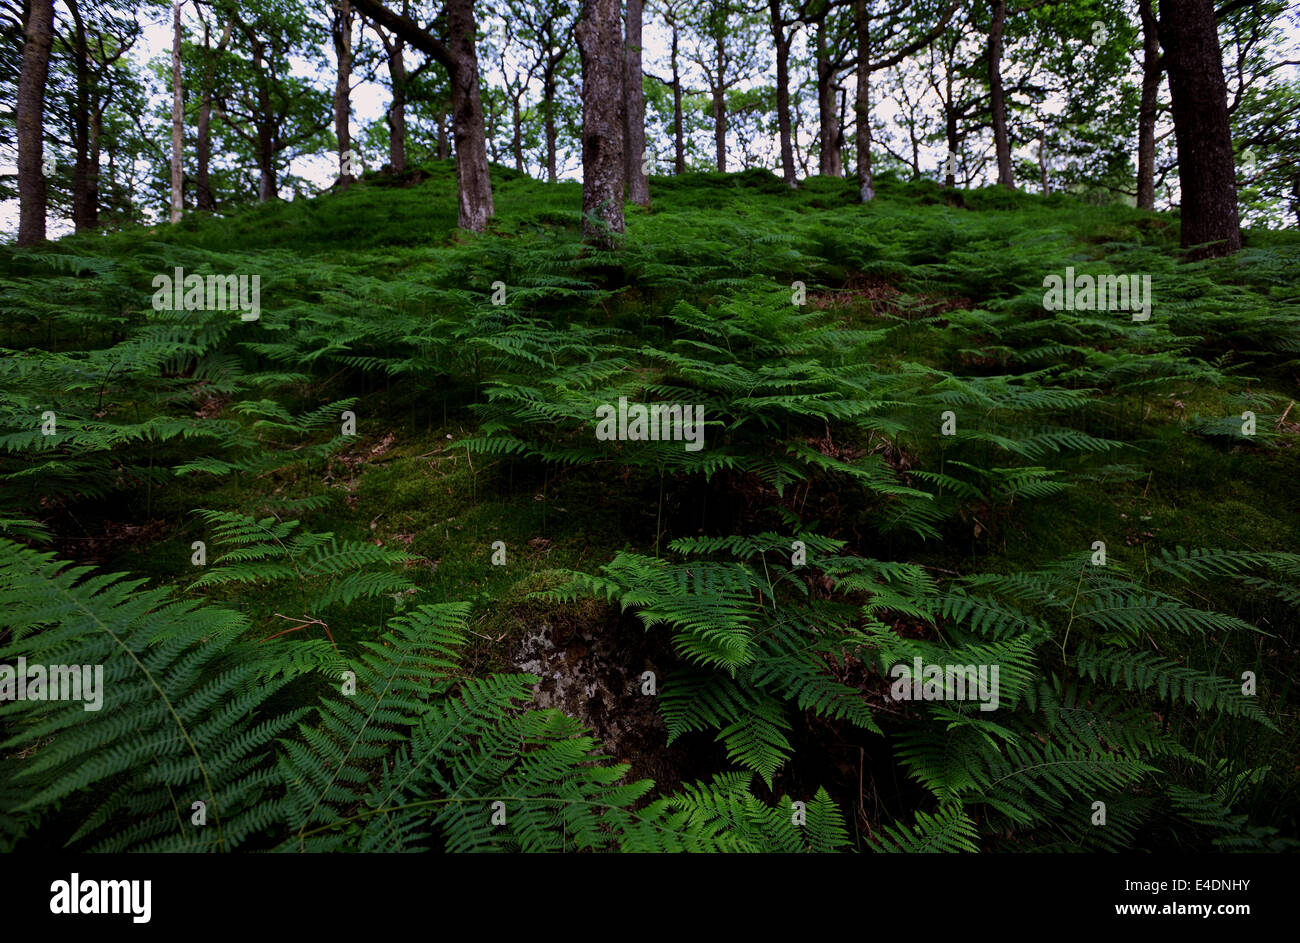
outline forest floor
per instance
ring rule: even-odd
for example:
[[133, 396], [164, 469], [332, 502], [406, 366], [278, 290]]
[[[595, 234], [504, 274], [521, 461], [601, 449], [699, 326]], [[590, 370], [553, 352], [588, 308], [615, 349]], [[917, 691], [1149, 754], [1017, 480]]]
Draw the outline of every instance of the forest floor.
[[[641, 693], [647, 671], [666, 687], [691, 653], [676, 634], [600, 593], [560, 598], [573, 570], [595, 575], [621, 555], [679, 560], [674, 540], [813, 533], [840, 554], [917, 566], [937, 582], [1026, 573], [1105, 551], [1105, 566], [1260, 629], [1251, 638], [1210, 629], [1198, 637], [1159, 616], [1091, 629], [1231, 678], [1257, 666], [1275, 728], [1241, 740], [1234, 727], [1182, 742], [1201, 756], [1231, 756], [1234, 774], [1265, 768], [1231, 807], [1293, 836], [1300, 820], [1300, 768], [1296, 761], [1297, 601], [1217, 576], [1186, 591], [1152, 564], [1180, 547], [1295, 554], [1300, 541], [1300, 233], [1247, 232], [1245, 250], [1227, 261], [1183, 263], [1171, 216], [991, 189], [961, 193], [882, 177], [876, 204], [855, 205], [851, 181], [814, 179], [792, 192], [766, 172], [653, 179], [651, 209], [629, 208], [626, 244], [616, 253], [591, 252], [579, 243], [578, 184], [545, 185], [498, 169], [494, 229], [482, 237], [457, 233], [451, 165], [437, 163], [414, 179], [369, 178], [345, 192], [112, 235], [70, 237], [40, 252], [0, 254], [6, 295], [0, 399], [6, 446], [0, 532], [55, 550], [64, 559], [145, 578], [246, 612], [257, 634], [329, 638], [346, 657], [407, 606], [450, 600], [473, 604], [465, 672], [524, 671], [538, 676], [536, 702], [581, 718], [612, 755], [666, 792], [730, 767], [743, 752], [702, 723], [673, 737], [655, 699]], [[780, 765], [756, 794], [768, 798], [825, 787], [861, 832], [926, 804], [890, 738], [918, 722], [867, 657], [847, 654], [831, 670], [871, 706], [886, 737], [813, 709], [789, 708]], [[341, 576], [294, 563], [295, 574], [193, 584], [228, 552], [202, 510], [298, 522], [298, 531], [406, 555], [359, 562], [383, 587], [317, 605], [319, 592]], [[150, 311], [152, 278], [174, 270], [260, 274], [260, 318]], [[593, 405], [634, 400], [703, 403], [707, 445], [596, 441]], [[1151, 276], [1151, 320], [1112, 310], [1044, 311], [1044, 277], [1068, 271]], [[32, 425], [49, 409], [69, 435], [56, 459], [32, 455]], [[946, 619], [909, 618], [903, 606], [886, 620], [901, 637], [941, 640]], [[1185, 783], [1209, 795], [1215, 781], [1183, 769]], [[1030, 839], [990, 830], [986, 840], [1013, 848]], [[1151, 848], [1180, 843], [1153, 829], [1140, 840]]]

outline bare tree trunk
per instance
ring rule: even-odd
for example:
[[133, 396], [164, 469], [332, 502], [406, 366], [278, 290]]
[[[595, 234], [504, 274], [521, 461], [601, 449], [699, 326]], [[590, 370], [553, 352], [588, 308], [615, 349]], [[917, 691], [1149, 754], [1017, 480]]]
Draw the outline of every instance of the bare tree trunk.
[[338, 149], [339, 173], [337, 183], [346, 190], [355, 179], [351, 157], [350, 118], [350, 86], [352, 62], [352, 27], [353, 15], [349, 0], [340, 0], [334, 8], [331, 30], [337, 65], [333, 102], [334, 120]]
[[998, 184], [1013, 190], [1015, 186], [1011, 162], [1007, 125], [1007, 117], [1001, 65], [1007, 8], [1006, 0], [992, 0], [992, 23], [988, 39], [990, 105], [998, 172]]
[[625, 18], [625, 78], [625, 171], [629, 201], [642, 206], [650, 206], [648, 173], [643, 169], [646, 149], [645, 126], [645, 103], [642, 72], [642, 34], [643, 0], [627, 0]]
[[1139, 112], [1137, 178], [1137, 205], [1139, 209], [1154, 210], [1155, 132], [1159, 88], [1163, 66], [1161, 58], [1157, 22], [1151, 8], [1151, 0], [1139, 0], [1138, 7], [1143, 29], [1143, 68]]
[[437, 117], [437, 127], [438, 159], [445, 160], [450, 157], [450, 147], [448, 142], [447, 115], [440, 111]]
[[684, 119], [682, 102], [683, 92], [680, 74], [678, 54], [679, 36], [678, 25], [674, 19], [672, 26], [671, 51], [672, 82], [674, 115], [674, 173], [680, 175], [686, 173], [686, 165], [684, 153]]
[[776, 106], [783, 180], [791, 188], [798, 186], [793, 154], [789, 86], [789, 58], [792, 36], [786, 36], [780, 12], [780, 0], [769, 0], [771, 27], [775, 44], [776, 62]]
[[102, 110], [96, 107], [92, 112], [89, 132], [90, 150], [87, 179], [87, 228], [94, 229], [98, 227], [100, 162], [102, 135]]
[[715, 61], [717, 68], [716, 80], [712, 90], [712, 101], [714, 124], [715, 150], [715, 161], [718, 172], [726, 172], [726, 132], [727, 128], [726, 105], [725, 63], [726, 59], [725, 39], [720, 30], [715, 39]]
[[833, 68], [829, 60], [826, 37], [827, 24], [824, 20], [819, 24], [816, 56], [820, 151], [819, 173], [826, 176], [843, 177], [843, 170], [840, 143], [841, 130], [839, 126]]
[[89, 202], [89, 146], [90, 94], [89, 54], [84, 24], [76, 0], [64, 0], [74, 20], [73, 52], [75, 59], [76, 96], [72, 112], [75, 159], [73, 175], [73, 201], [72, 212], [75, 232], [81, 232], [94, 227], [96, 214]]
[[871, 67], [870, 60], [870, 20], [867, 5], [868, 0], [855, 0], [854, 15], [858, 50], [856, 72], [857, 86], [855, 96], [856, 131], [855, 135], [857, 174], [860, 202], [871, 202], [875, 197], [871, 164], [870, 93]]
[[512, 109], [512, 149], [514, 154], [515, 170], [520, 173], [524, 173], [523, 162], [522, 121], [520, 99], [523, 93], [523, 88], [518, 93], [512, 97], [511, 105]]
[[177, 0], [172, 7], [173, 16], [172, 73], [172, 88], [171, 189], [170, 221], [175, 224], [181, 220], [183, 213], [183, 94], [181, 60], [181, 41], [182, 37], [181, 16], [182, 0]]
[[405, 139], [406, 135], [405, 107], [406, 103], [406, 74], [404, 58], [404, 41], [399, 37], [394, 36], [388, 56], [390, 78], [392, 85], [392, 98], [388, 114], [390, 156], [389, 163], [394, 173], [400, 173], [406, 169]]
[[[196, 208], [201, 211], [214, 212], [216, 208], [215, 198], [211, 186], [210, 169], [211, 147], [211, 122], [214, 76], [214, 66], [209, 64], [205, 71], [197, 122], [196, 137]], [[224, 28], [216, 49], [217, 54], [223, 52], [231, 38], [234, 22], [229, 19]], [[205, 23], [204, 45], [208, 48], [208, 31]]]
[[482, 233], [495, 212], [486, 147], [484, 117], [481, 100], [476, 45], [477, 27], [472, 0], [447, 0], [446, 9], [449, 34], [448, 46], [454, 68], [450, 68], [452, 119], [459, 201], [458, 227]]
[[1049, 179], [1045, 152], [1046, 146], [1046, 129], [1044, 129], [1043, 136], [1039, 139], [1038, 156], [1038, 163], [1040, 172], [1042, 195], [1046, 196], [1050, 194]]
[[263, 72], [264, 53], [262, 43], [255, 37], [250, 37], [253, 51], [253, 63], [257, 86], [257, 113], [260, 117], [255, 124], [259, 170], [259, 202], [268, 202], [278, 197], [278, 179], [273, 126], [269, 117], [272, 113], [269, 84]]
[[623, 198], [624, 144], [619, 112], [623, 82], [623, 58], [619, 25], [619, 0], [583, 0], [581, 16], [576, 30], [582, 65], [583, 128], [582, 135], [584, 237], [598, 246], [612, 248], [616, 243], [615, 235], [625, 231]]
[[1199, 247], [1192, 255], [1196, 258], [1223, 256], [1242, 248], [1234, 164], [1224, 76], [1214, 10], [1211, 0], [1161, 0], [1159, 34], [1164, 47], [1178, 151], [1181, 198], [1181, 247]]
[[554, 184], [557, 180], [557, 131], [555, 119], [556, 87], [555, 71], [558, 66], [558, 59], [548, 54], [543, 78], [544, 130], [546, 149], [546, 168], [548, 181]]
[[43, 107], [53, 29], [53, 0], [31, 0], [24, 32], [24, 46], [16, 106], [17, 156], [17, 169], [20, 210], [17, 245], [32, 246], [46, 238], [46, 182], [43, 167]]

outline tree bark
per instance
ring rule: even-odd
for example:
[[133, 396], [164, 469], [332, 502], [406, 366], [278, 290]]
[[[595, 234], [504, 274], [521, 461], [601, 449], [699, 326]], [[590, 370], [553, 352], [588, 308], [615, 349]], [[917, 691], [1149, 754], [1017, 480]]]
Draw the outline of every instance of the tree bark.
[[[956, 109], [949, 104], [945, 102], [945, 136], [948, 148], [948, 153], [945, 157], [945, 188], [954, 189], [956, 185], [956, 169], [958, 150], [960, 144], [958, 128], [958, 118]], [[948, 82], [949, 102], [951, 99], [951, 78]]]
[[472, 0], [447, 0], [446, 8], [449, 33], [448, 45], [453, 65], [449, 70], [451, 81], [452, 128], [454, 141], [459, 199], [458, 225], [465, 230], [484, 232], [494, 213], [494, 205], [486, 147], [484, 116], [481, 100], [476, 45], [477, 27]]
[[1242, 248], [1234, 164], [1225, 84], [1214, 10], [1211, 0], [1161, 0], [1159, 33], [1165, 52], [1179, 160], [1181, 199], [1181, 247], [1196, 249], [1190, 254], [1195, 258], [1223, 256]]
[[679, 28], [675, 19], [671, 24], [671, 63], [672, 73], [674, 145], [674, 173], [680, 175], [686, 173], [686, 165], [684, 153], [684, 134], [683, 91], [680, 73], [678, 53], [679, 45]]
[[798, 186], [793, 152], [789, 86], [789, 56], [793, 36], [786, 35], [780, 12], [780, 0], [769, 0], [770, 21], [775, 45], [776, 85], [776, 107], [783, 181], [792, 188]]
[[404, 58], [404, 41], [399, 37], [394, 37], [388, 55], [389, 74], [392, 85], [392, 98], [388, 112], [390, 165], [394, 173], [400, 173], [406, 169], [405, 139], [406, 135], [405, 107], [406, 103], [406, 72]]
[[1001, 65], [1007, 8], [1006, 0], [991, 0], [992, 22], [988, 39], [989, 78], [991, 119], [994, 136], [999, 184], [1009, 189], [1015, 189], [1008, 138], [1006, 104]]
[[17, 242], [18, 246], [31, 246], [43, 241], [46, 235], [46, 183], [43, 165], [43, 124], [44, 96], [53, 31], [53, 0], [31, 0], [24, 32], [24, 46], [16, 106], [17, 170], [20, 210]]
[[1154, 210], [1155, 203], [1154, 186], [1155, 164], [1155, 128], [1157, 113], [1158, 93], [1163, 67], [1161, 58], [1157, 23], [1151, 7], [1151, 0], [1139, 0], [1138, 7], [1143, 29], [1143, 68], [1139, 112], [1137, 178], [1137, 205], [1139, 209]]
[[546, 168], [548, 181], [554, 184], [557, 180], [557, 131], [555, 119], [556, 85], [556, 71], [559, 59], [548, 54], [544, 69], [543, 81], [544, 131], [546, 150]]
[[649, 180], [647, 171], [643, 169], [646, 155], [645, 118], [645, 102], [642, 71], [642, 38], [643, 0], [627, 0], [625, 16], [625, 77], [625, 170], [629, 200], [637, 205], [650, 206]]
[[[196, 208], [201, 211], [215, 212], [216, 206], [215, 197], [212, 191], [210, 173], [211, 143], [211, 122], [214, 76], [215, 66], [209, 63], [205, 70], [196, 130], [196, 171], [195, 175], [196, 197]], [[230, 40], [233, 30], [233, 20], [229, 20], [225, 26], [215, 51], [218, 55], [223, 52]], [[205, 48], [208, 48], [208, 32], [205, 24]]]
[[860, 202], [871, 202], [875, 197], [871, 164], [870, 93], [871, 67], [870, 56], [870, 19], [866, 0], [855, 0], [854, 13], [856, 36], [858, 49], [857, 53], [855, 106], [856, 128], [855, 138], [858, 188]]
[[726, 113], [725, 38], [720, 30], [715, 37], [715, 60], [717, 72], [712, 91], [712, 104], [714, 123], [715, 153], [715, 164], [718, 172], [726, 172], [726, 140], [727, 118]]
[[337, 182], [343, 189], [347, 189], [355, 179], [350, 155], [351, 149], [350, 126], [350, 88], [352, 61], [352, 27], [353, 15], [349, 0], [340, 0], [335, 7], [331, 27], [331, 32], [337, 64], [333, 103], [334, 120], [338, 149], [339, 172]]
[[268, 202], [278, 197], [278, 178], [273, 125], [270, 117], [272, 110], [269, 82], [263, 72], [264, 52], [262, 43], [254, 36], [250, 36], [253, 52], [254, 72], [256, 76], [258, 105], [256, 113], [258, 117], [255, 124], [259, 170], [259, 202]]
[[92, 112], [89, 132], [90, 154], [87, 177], [87, 195], [86, 199], [87, 209], [87, 229], [98, 229], [100, 164], [102, 133], [102, 109], [96, 107]]
[[522, 119], [520, 99], [523, 93], [522, 88], [518, 93], [512, 96], [511, 102], [512, 116], [512, 148], [514, 157], [515, 169], [520, 174], [524, 173], [523, 158], [522, 127]]
[[819, 114], [819, 136], [820, 144], [819, 173], [826, 176], [843, 177], [843, 168], [840, 147], [841, 130], [839, 126], [833, 68], [830, 61], [826, 38], [827, 24], [824, 20], [819, 24], [816, 55], [817, 91]]
[[582, 134], [584, 238], [598, 246], [611, 248], [617, 243], [616, 234], [624, 233], [624, 147], [619, 106], [622, 96], [623, 58], [619, 25], [619, 0], [583, 0], [581, 16], [576, 31], [582, 64], [582, 93], [583, 123]]
[[181, 14], [182, 2], [173, 2], [173, 39], [171, 64], [172, 86], [171, 183], [170, 221], [175, 224], [181, 220], [183, 213], [183, 92], [181, 62], [181, 41], [182, 37]]
[[74, 32], [72, 50], [75, 60], [75, 102], [72, 111], [75, 158], [73, 177], [73, 198], [72, 213], [75, 232], [81, 232], [94, 228], [97, 215], [90, 202], [90, 176], [89, 161], [90, 88], [89, 53], [85, 28], [76, 0], [64, 0], [74, 20]]

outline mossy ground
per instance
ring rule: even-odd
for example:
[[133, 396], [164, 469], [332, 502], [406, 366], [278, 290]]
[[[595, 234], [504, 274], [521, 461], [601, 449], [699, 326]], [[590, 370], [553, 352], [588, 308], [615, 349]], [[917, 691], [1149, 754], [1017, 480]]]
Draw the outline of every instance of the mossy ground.
[[[870, 508], [827, 477], [808, 482], [800, 507], [818, 507], [821, 533], [846, 539], [854, 552], [925, 564], [938, 573], [1013, 572], [1077, 553], [1104, 538], [1112, 563], [1141, 573], [1150, 553], [1177, 546], [1290, 551], [1300, 548], [1298, 408], [1280, 423], [1285, 405], [1300, 396], [1293, 349], [1255, 349], [1213, 320], [1216, 287], [1261, 308], [1296, 305], [1298, 283], [1276, 259], [1294, 259], [1300, 240], [1294, 233], [1247, 233], [1247, 256], [1183, 275], [1176, 249], [1176, 219], [1117, 206], [1092, 207], [1062, 195], [1045, 198], [993, 189], [963, 193], [883, 177], [875, 205], [855, 206], [851, 182], [814, 178], [793, 193], [766, 172], [654, 179], [652, 209], [628, 212], [627, 255], [682, 268], [681, 288], [639, 282], [633, 269], [604, 268], [612, 294], [537, 305], [558, 329], [570, 324], [629, 329], [646, 341], [671, 340], [664, 312], [682, 296], [702, 305], [725, 298], [725, 278], [760, 275], [780, 285], [805, 280], [815, 302], [856, 328], [902, 325], [872, 356], [882, 371], [915, 364], [973, 377], [1025, 370], [1014, 357], [1040, 340], [1005, 330], [1020, 312], [1031, 311], [1043, 272], [1097, 260], [1118, 269], [1154, 271], [1183, 318], [1202, 318], [1184, 330], [1185, 356], [1230, 367], [1218, 384], [1179, 380], [1098, 391], [1075, 426], [1122, 443], [1119, 451], [1052, 457], [1071, 487], [1049, 498], [965, 504], [942, 524], [941, 540], [871, 533], [862, 522]], [[566, 468], [508, 456], [476, 455], [460, 443], [479, 434], [480, 377], [426, 371], [412, 380], [322, 359], [303, 366], [311, 382], [281, 388], [280, 401], [292, 412], [351, 395], [365, 401], [358, 435], [326, 458], [254, 474], [159, 476], [99, 500], [68, 498], [41, 512], [66, 556], [184, 587], [194, 578], [190, 542], [201, 538], [195, 507], [274, 515], [288, 501], [330, 496], [327, 504], [300, 514], [303, 529], [405, 550], [419, 558], [406, 569], [418, 602], [473, 601], [471, 671], [511, 670], [513, 642], [542, 621], [573, 631], [619, 617], [606, 604], [543, 605], [528, 594], [552, 584], [551, 570], [594, 570], [620, 550], [661, 553], [671, 537], [733, 532], [761, 521], [760, 508], [792, 500], [734, 475], [703, 479], [607, 461]], [[528, 285], [527, 252], [539, 246], [579, 246], [577, 184], [545, 185], [498, 170], [494, 231], [480, 238], [454, 231], [453, 168], [443, 162], [399, 181], [373, 177], [344, 193], [244, 210], [222, 218], [189, 217], [180, 225], [62, 241], [66, 255], [119, 258], [145, 281], [155, 258], [215, 253], [253, 261], [269, 275], [263, 293], [328, 306], [335, 277], [416, 286], [461, 275], [466, 289], [486, 293], [497, 268], [511, 285]], [[1251, 619], [1268, 635], [1217, 643], [1275, 652], [1274, 694], [1285, 699], [1296, 676], [1293, 612], [1227, 585], [1205, 589], [1207, 602]], [[209, 597], [240, 606], [268, 636], [310, 600], [292, 587], [240, 585], [206, 590]], [[327, 619], [340, 648], [351, 651], [406, 601], [380, 598], [336, 606]], [[1236, 416], [1256, 402], [1264, 440], [1209, 436], [1189, 430], [1189, 416]], [[936, 430], [917, 429], [894, 442], [911, 468], [942, 469], [948, 445]], [[94, 334], [76, 322], [46, 321], [40, 336], [3, 335], [5, 345], [71, 349]], [[855, 761], [825, 754], [798, 775], [851, 778]], [[1297, 746], [1293, 728], [1261, 746], [1275, 762]], [[1294, 826], [1295, 769], [1263, 801], [1287, 801]], [[403, 311], [440, 315], [414, 291], [395, 302]], [[194, 448], [170, 443], [156, 447], [159, 470]], [[5, 264], [20, 275], [28, 261], [11, 253]], [[492, 563], [497, 540], [505, 546], [505, 564]], [[850, 437], [844, 444], [869, 449], [879, 443]], [[251, 354], [249, 368], [268, 368], [267, 358]], [[970, 326], [991, 311], [990, 330]], [[359, 308], [354, 318], [383, 318]]]

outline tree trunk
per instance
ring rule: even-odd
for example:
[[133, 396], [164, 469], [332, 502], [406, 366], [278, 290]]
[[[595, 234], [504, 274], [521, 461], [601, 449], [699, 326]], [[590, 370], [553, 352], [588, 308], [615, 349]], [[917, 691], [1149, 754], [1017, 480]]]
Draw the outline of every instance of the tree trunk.
[[389, 161], [393, 173], [400, 173], [406, 169], [405, 139], [406, 135], [405, 109], [406, 99], [406, 74], [404, 58], [404, 41], [399, 37], [394, 37], [388, 57], [389, 72], [392, 85], [392, 98], [388, 114], [390, 156]]
[[337, 65], [333, 102], [334, 122], [338, 148], [339, 173], [337, 183], [346, 190], [355, 179], [350, 134], [350, 83], [352, 63], [352, 28], [353, 14], [348, 0], [340, 0], [335, 7], [331, 30]]
[[437, 117], [437, 155], [439, 160], [447, 160], [450, 156], [450, 148], [448, 142], [447, 117], [444, 113], [440, 111]]
[[1138, 7], [1143, 29], [1143, 70], [1139, 111], [1137, 181], [1137, 205], [1139, 209], [1154, 210], [1155, 132], [1159, 88], [1163, 66], [1161, 58], [1157, 23], [1151, 7], [1151, 0], [1139, 0]]
[[629, 201], [645, 207], [650, 205], [649, 180], [646, 168], [645, 105], [642, 71], [642, 34], [643, 0], [626, 0], [625, 57], [625, 169]]
[[481, 101], [476, 46], [477, 27], [472, 0], [448, 0], [446, 7], [449, 35], [448, 46], [454, 68], [449, 69], [451, 80], [452, 131], [454, 140], [459, 201], [458, 227], [475, 232], [484, 232], [494, 213], [494, 208], [486, 146], [484, 116]]
[[520, 100], [524, 89], [520, 89], [518, 93], [512, 97], [512, 149], [514, 154], [515, 170], [519, 173], [524, 173], [523, 160], [522, 121]]
[[269, 84], [263, 72], [263, 47], [260, 41], [252, 38], [254, 72], [257, 85], [257, 111], [258, 119], [255, 123], [259, 172], [259, 202], [268, 202], [278, 197], [278, 184], [274, 140], [274, 129], [271, 119], [272, 109]]
[[1007, 117], [1001, 65], [1007, 8], [1006, 0], [992, 0], [992, 23], [988, 39], [989, 76], [991, 118], [994, 136], [998, 173], [998, 184], [1013, 190], [1015, 186], [1012, 169], [1007, 126]]
[[555, 118], [556, 86], [555, 72], [558, 66], [558, 60], [548, 54], [543, 79], [544, 131], [546, 147], [546, 160], [547, 178], [550, 183], [555, 183], [558, 177], [557, 170], [557, 132]]
[[855, 138], [858, 188], [860, 202], [871, 202], [875, 197], [871, 164], [870, 93], [871, 66], [870, 61], [870, 18], [867, 6], [868, 0], [855, 0], [854, 14], [857, 44], [857, 54], [855, 106], [856, 128]]
[[1212, 0], [1161, 0], [1159, 34], [1164, 47], [1178, 151], [1181, 198], [1181, 247], [1198, 247], [1192, 256], [1198, 258], [1223, 256], [1241, 248], [1234, 162], [1222, 61]]
[[84, 24], [76, 0], [65, 0], [74, 22], [73, 54], [75, 58], [75, 101], [72, 112], [75, 159], [73, 175], [73, 200], [72, 213], [75, 232], [81, 232], [94, 227], [96, 214], [89, 201], [89, 155], [90, 89], [89, 54]]
[[582, 93], [583, 121], [582, 136], [584, 237], [598, 246], [612, 248], [616, 243], [616, 234], [624, 233], [624, 142], [619, 117], [619, 104], [622, 98], [623, 59], [619, 26], [619, 0], [583, 0], [581, 17], [576, 30], [582, 65]]
[[[214, 66], [210, 63], [205, 70], [196, 130], [196, 208], [201, 211], [215, 212], [216, 206], [210, 177], [211, 139], [211, 121], [214, 75]], [[230, 19], [223, 29], [222, 35], [215, 52], [219, 55], [226, 47], [231, 37], [234, 23]], [[205, 24], [204, 44], [208, 49], [208, 32]]]
[[215, 212], [215, 199], [211, 189], [210, 166], [211, 144], [211, 99], [206, 96], [201, 99], [197, 117], [196, 140], [195, 206], [198, 211]]
[[769, 0], [771, 26], [775, 45], [776, 73], [776, 107], [783, 181], [792, 188], [798, 186], [792, 145], [789, 85], [789, 58], [792, 36], [786, 37], [780, 13], [780, 0]]
[[90, 149], [86, 188], [87, 228], [92, 229], [98, 228], [100, 163], [102, 134], [102, 110], [98, 108], [92, 110], [89, 133]]
[[672, 81], [674, 116], [674, 173], [680, 175], [686, 173], [686, 165], [684, 153], [684, 119], [682, 102], [683, 94], [678, 55], [679, 34], [677, 22], [673, 21], [672, 26], [671, 53]]
[[819, 131], [820, 150], [819, 171], [821, 175], [840, 177], [844, 174], [839, 144], [840, 134], [834, 78], [834, 71], [829, 60], [826, 39], [827, 23], [819, 23], [816, 56], [817, 80], [817, 92], [820, 124]]
[[180, 222], [183, 212], [183, 94], [181, 60], [181, 41], [182, 37], [181, 14], [182, 2], [174, 2], [172, 9], [173, 14], [172, 75], [172, 89], [171, 182], [170, 222], [175, 223]]
[[30, 246], [43, 241], [46, 235], [46, 183], [43, 165], [43, 118], [44, 96], [52, 40], [53, 0], [31, 0], [24, 32], [24, 45], [16, 106], [17, 170], [20, 211], [17, 245]]
[[725, 62], [726, 56], [725, 39], [720, 31], [715, 38], [715, 61], [717, 68], [716, 80], [712, 90], [712, 103], [714, 123], [715, 153], [715, 164], [718, 172], [726, 172], [726, 105]]
[[726, 172], [726, 123], [725, 90], [715, 87], [712, 91], [712, 108], [714, 123], [715, 153], [715, 167], [718, 172]]
[[951, 62], [945, 62], [944, 79], [944, 90], [949, 93], [944, 100], [944, 137], [948, 142], [948, 152], [944, 157], [944, 186], [951, 190], [957, 188], [957, 148], [962, 145], [957, 136], [957, 110], [953, 102], [953, 71]]

